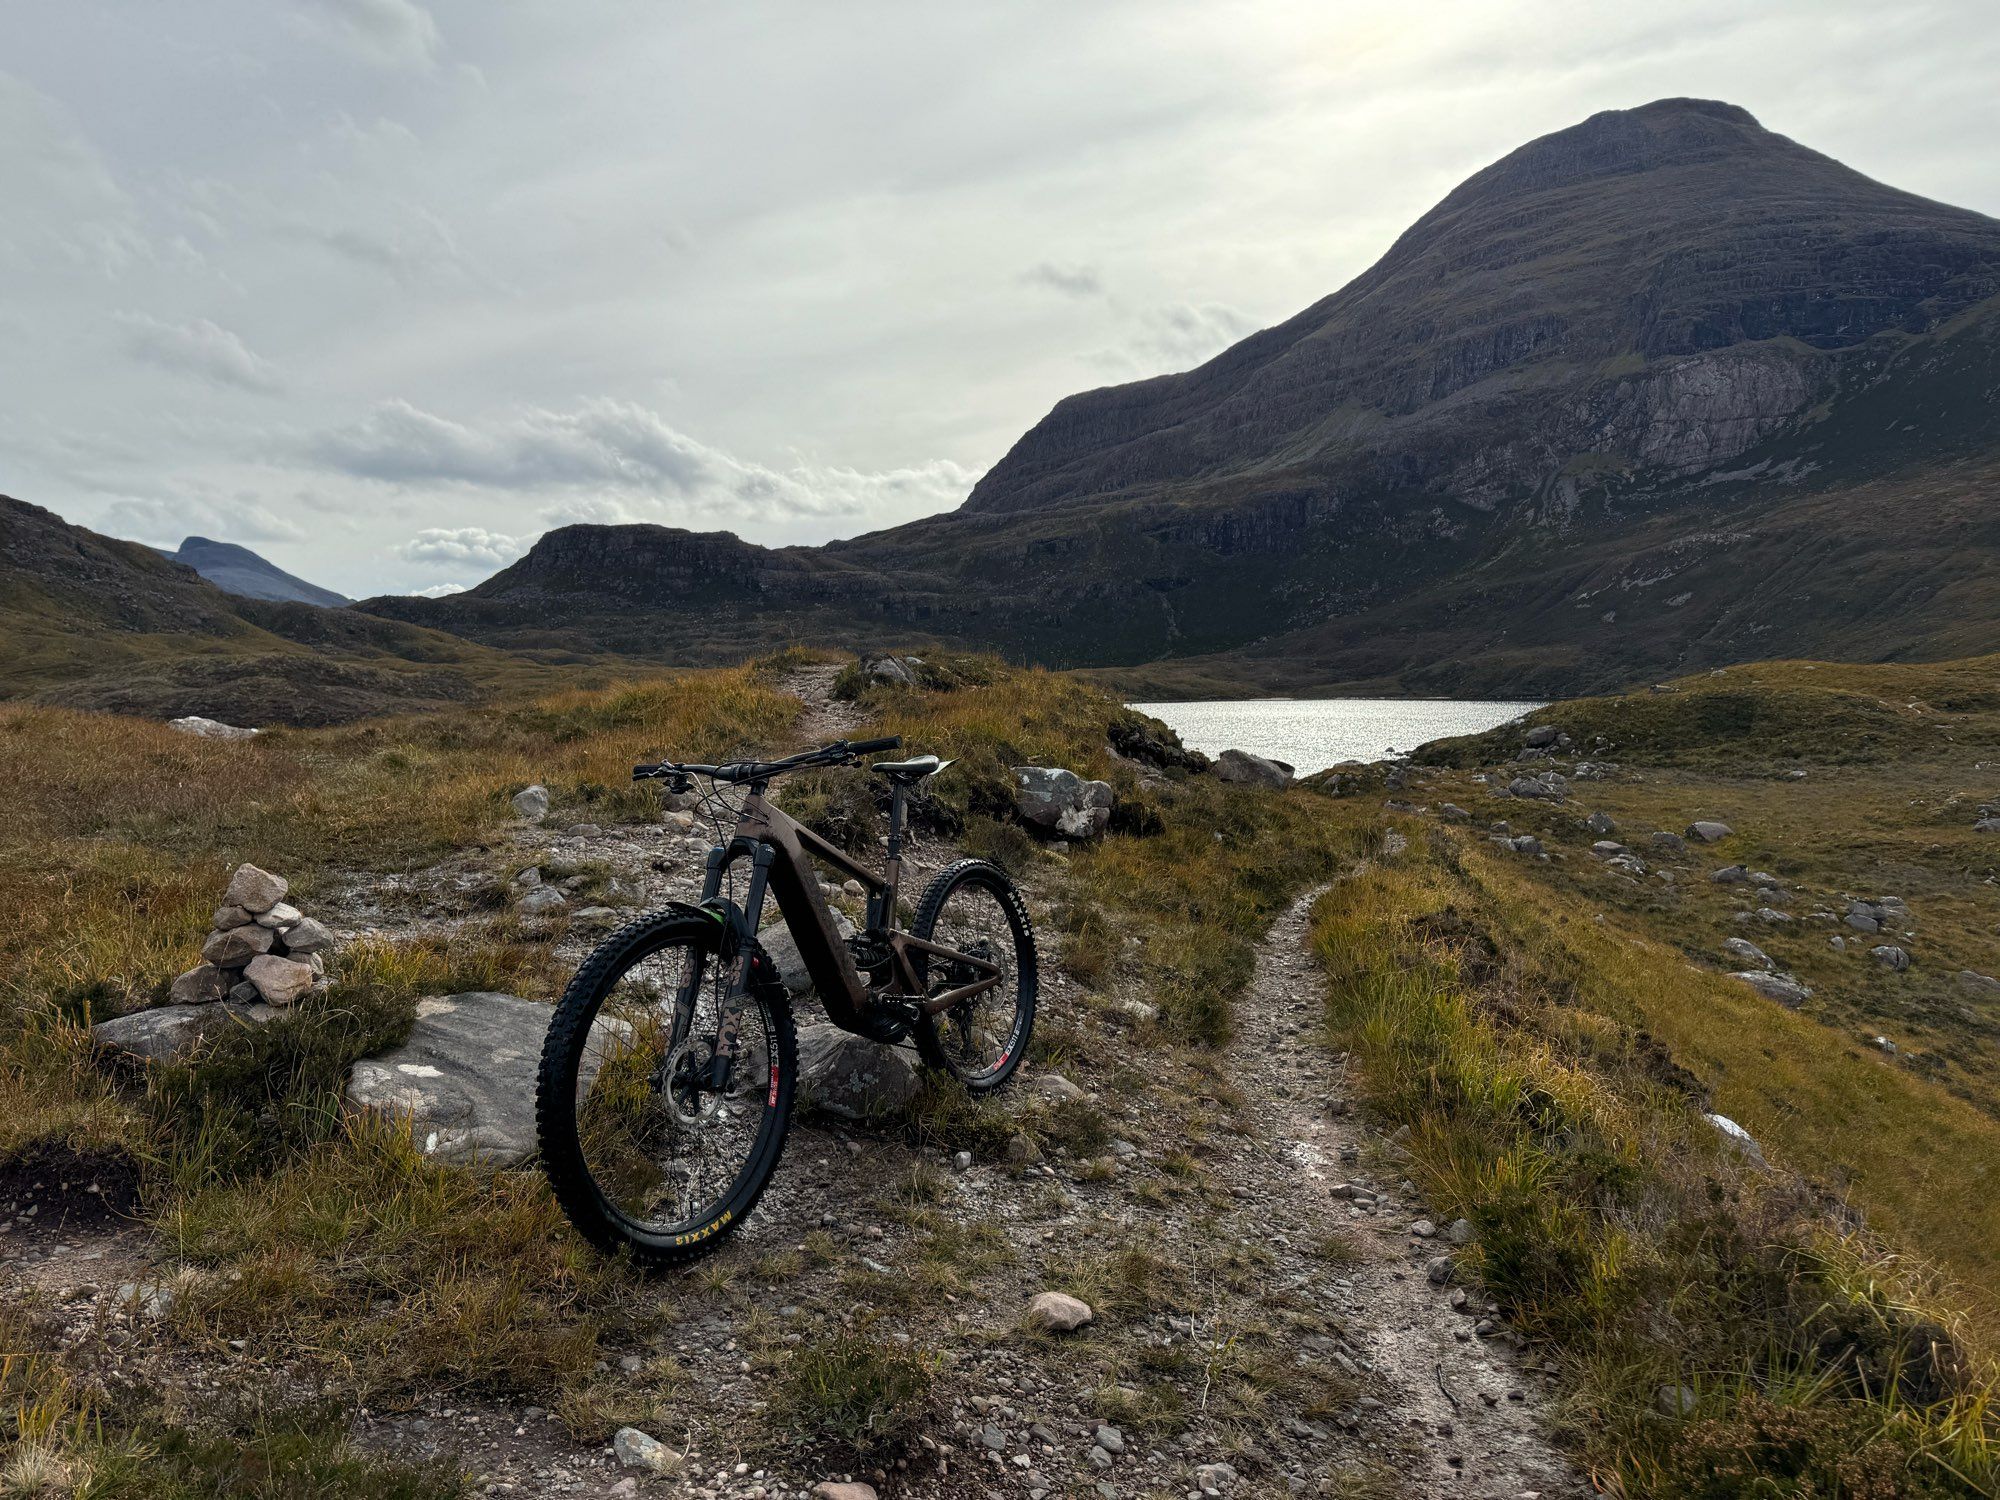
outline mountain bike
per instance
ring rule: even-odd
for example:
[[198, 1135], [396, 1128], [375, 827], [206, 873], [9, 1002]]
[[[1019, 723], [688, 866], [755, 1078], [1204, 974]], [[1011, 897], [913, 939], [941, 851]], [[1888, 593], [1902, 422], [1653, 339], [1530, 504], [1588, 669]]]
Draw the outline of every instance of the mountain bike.
[[[593, 1244], [655, 1267], [686, 1261], [711, 1249], [750, 1214], [778, 1166], [791, 1122], [799, 1063], [790, 995], [759, 935], [766, 899], [771, 895], [832, 1023], [886, 1045], [913, 1040], [924, 1063], [976, 1094], [1000, 1088], [1017, 1068], [1030, 1038], [1037, 995], [1037, 948], [1025, 903], [1006, 873], [986, 860], [960, 859], [930, 881], [906, 929], [896, 922], [910, 792], [948, 766], [933, 754], [869, 767], [890, 784], [885, 866], [878, 873], [788, 816], [767, 795], [772, 781], [806, 769], [849, 765], [902, 744], [890, 737], [829, 745], [781, 760], [639, 765], [632, 774], [694, 799], [718, 826], [699, 903], [670, 903], [615, 930], [581, 965], [555, 1009], [540, 1063], [536, 1112], [541, 1159], [554, 1193], [571, 1222]], [[814, 859], [863, 884], [867, 912], [862, 930], [843, 937], [820, 886]]]

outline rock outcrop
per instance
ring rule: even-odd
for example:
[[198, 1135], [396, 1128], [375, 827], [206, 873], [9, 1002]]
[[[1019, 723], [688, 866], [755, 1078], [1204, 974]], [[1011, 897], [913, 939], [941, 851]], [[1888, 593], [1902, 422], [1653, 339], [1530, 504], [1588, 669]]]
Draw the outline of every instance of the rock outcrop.
[[1013, 767], [1017, 783], [1015, 795], [1016, 814], [1022, 822], [1049, 834], [1075, 839], [1093, 839], [1107, 828], [1115, 801], [1114, 790], [1104, 781], [1087, 780], [1064, 768], [1032, 766]]

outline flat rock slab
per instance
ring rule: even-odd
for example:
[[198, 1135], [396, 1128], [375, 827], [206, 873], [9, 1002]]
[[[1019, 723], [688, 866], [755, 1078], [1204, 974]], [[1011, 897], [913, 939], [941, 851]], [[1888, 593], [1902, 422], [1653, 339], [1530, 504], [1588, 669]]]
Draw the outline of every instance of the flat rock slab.
[[212, 1040], [235, 1028], [260, 1026], [286, 1013], [269, 1005], [219, 1002], [161, 1006], [97, 1023], [92, 1028], [93, 1041], [105, 1049], [145, 1062], [178, 1063], [188, 1060]]
[[371, 1113], [410, 1120], [414, 1142], [423, 1153], [456, 1163], [508, 1167], [524, 1162], [537, 1149], [534, 1116], [538, 1062], [552, 1013], [550, 1006], [503, 993], [475, 992], [419, 1000], [412, 1033], [402, 1046], [352, 1065], [343, 1108], [350, 1114]]

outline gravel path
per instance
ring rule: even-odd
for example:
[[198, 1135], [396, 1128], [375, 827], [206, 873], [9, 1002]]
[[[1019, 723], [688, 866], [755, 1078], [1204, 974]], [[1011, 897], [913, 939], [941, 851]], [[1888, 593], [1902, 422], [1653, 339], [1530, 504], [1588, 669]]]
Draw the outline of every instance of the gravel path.
[[1396, 1165], [1393, 1149], [1362, 1126], [1344, 1087], [1344, 1059], [1331, 1058], [1319, 1036], [1323, 980], [1306, 944], [1309, 912], [1320, 891], [1304, 895], [1276, 922], [1259, 947], [1255, 977], [1236, 1007], [1237, 1034], [1228, 1058], [1258, 1131], [1237, 1160], [1248, 1195], [1242, 1216], [1304, 1245], [1329, 1231], [1345, 1235], [1357, 1259], [1333, 1275], [1331, 1290], [1348, 1316], [1350, 1340], [1385, 1388], [1375, 1393], [1416, 1440], [1396, 1464], [1413, 1494], [1494, 1497], [1581, 1495], [1588, 1492], [1547, 1440], [1544, 1404], [1549, 1377], [1528, 1361], [1482, 1300], [1426, 1274], [1431, 1263], [1453, 1251], [1448, 1226], [1429, 1219]]

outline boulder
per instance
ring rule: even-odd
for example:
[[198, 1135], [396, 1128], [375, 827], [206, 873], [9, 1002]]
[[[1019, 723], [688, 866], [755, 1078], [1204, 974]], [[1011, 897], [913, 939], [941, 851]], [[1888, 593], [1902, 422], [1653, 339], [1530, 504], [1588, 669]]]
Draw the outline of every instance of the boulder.
[[267, 1004], [286, 1007], [310, 991], [318, 977], [310, 964], [266, 953], [251, 959], [244, 971], [246, 981], [255, 986], [259, 995]]
[[1736, 864], [1719, 868], [1709, 877], [1712, 882], [1724, 884], [1747, 883], [1749, 879], [1749, 873], [1746, 867], [1740, 864]]
[[898, 686], [914, 686], [918, 683], [916, 674], [905, 660], [891, 655], [871, 660], [865, 664], [864, 671], [868, 679], [872, 682]]
[[1446, 802], [1439, 805], [1439, 815], [1445, 819], [1452, 821], [1468, 821], [1471, 815], [1467, 810], [1453, 803]]
[[1531, 748], [1545, 748], [1555, 744], [1561, 731], [1554, 725], [1540, 725], [1529, 728], [1524, 736], [1523, 744]]
[[223, 999], [229, 987], [223, 971], [213, 964], [205, 962], [177, 977], [171, 986], [170, 997], [175, 1005], [199, 1005], [215, 1003]]
[[503, 993], [475, 992], [421, 999], [409, 1038], [397, 1049], [355, 1063], [349, 1073], [344, 1108], [350, 1114], [368, 1113], [409, 1119], [414, 1142], [424, 1154], [459, 1163], [515, 1166], [536, 1150], [534, 1115], [538, 1062], [551, 1014], [549, 1006]]
[[1746, 1129], [1729, 1117], [1716, 1113], [1708, 1113], [1704, 1117], [1717, 1131], [1727, 1146], [1760, 1168], [1767, 1165], [1759, 1145]]
[[878, 1500], [878, 1493], [872, 1485], [861, 1482], [846, 1482], [824, 1481], [815, 1486], [811, 1494], [813, 1500]]
[[1567, 797], [1568, 783], [1560, 774], [1550, 771], [1536, 777], [1518, 776], [1508, 783], [1507, 790], [1510, 795], [1520, 798], [1562, 801]]
[[1723, 950], [1737, 960], [1751, 963], [1765, 970], [1772, 970], [1775, 966], [1768, 955], [1756, 945], [1741, 937], [1730, 937], [1721, 944]]
[[519, 899], [518, 908], [523, 914], [536, 915], [545, 914], [567, 905], [567, 898], [562, 892], [550, 886], [539, 885], [527, 890]]
[[1685, 832], [1686, 837], [1709, 843], [1717, 842], [1731, 837], [1734, 831], [1725, 823], [1714, 820], [1697, 820], [1689, 825]]
[[1215, 761], [1214, 772], [1223, 781], [1235, 784], [1281, 789], [1290, 786], [1294, 775], [1294, 767], [1286, 763], [1233, 748], [1222, 751]]
[[224, 905], [239, 907], [254, 916], [269, 910], [283, 900], [289, 889], [288, 881], [247, 863], [238, 867], [232, 876], [224, 898]]
[[1090, 1306], [1078, 1298], [1054, 1291], [1045, 1291], [1036, 1295], [1030, 1303], [1025, 1316], [1030, 1327], [1051, 1332], [1071, 1332], [1093, 1321], [1094, 1314]]
[[176, 1004], [161, 1006], [97, 1023], [91, 1031], [94, 1044], [129, 1057], [150, 1062], [179, 1063], [193, 1056], [208, 1042], [236, 1027], [263, 1025], [283, 1013], [263, 1004], [242, 1004], [231, 1001], [222, 1003]]
[[1676, 854], [1685, 852], [1687, 846], [1683, 836], [1667, 831], [1662, 830], [1651, 833], [1651, 841], [1657, 850]]
[[516, 793], [511, 800], [511, 804], [517, 815], [531, 822], [538, 822], [548, 814], [550, 802], [549, 793], [545, 787], [539, 784], [533, 784]]
[[1597, 858], [1606, 860], [1626, 852], [1624, 845], [1612, 840], [1602, 839], [1592, 844], [1591, 853]]
[[1911, 961], [1907, 951], [1897, 945], [1880, 945], [1870, 949], [1870, 955], [1879, 963], [1897, 972], [1907, 970]]
[[1617, 832], [1617, 825], [1609, 815], [1601, 811], [1597, 811], [1590, 814], [1586, 820], [1586, 829], [1602, 838], [1609, 838]]
[[268, 954], [276, 940], [276, 934], [269, 929], [252, 924], [211, 933], [203, 945], [202, 956], [207, 962], [221, 969], [241, 969], [256, 957]]
[[1790, 976], [1772, 972], [1745, 971], [1735, 973], [1731, 976], [1749, 985], [1760, 994], [1789, 1008], [1797, 1008], [1812, 995], [1811, 989]]
[[1016, 815], [1024, 822], [1049, 833], [1075, 839], [1095, 838], [1108, 825], [1115, 796], [1109, 785], [1101, 781], [1087, 781], [1067, 769], [1055, 767], [1019, 766], [1013, 768], [1017, 784], [1015, 796]]
[[196, 715], [191, 715], [167, 721], [167, 728], [202, 738], [225, 740], [241, 740], [256, 736], [260, 731], [255, 728], [235, 726], [214, 719]]
[[1969, 969], [1959, 971], [1957, 978], [1960, 987], [1967, 992], [1976, 995], [2000, 997], [2000, 980]]
[[805, 1106], [836, 1117], [859, 1122], [874, 1122], [898, 1116], [913, 1103], [920, 1089], [919, 1073], [906, 1052], [854, 1035], [830, 1024], [819, 1023], [802, 1026], [798, 1031], [799, 1093]]
[[[758, 934], [759, 942], [776, 969], [778, 978], [795, 1001], [814, 994], [814, 985], [788, 925], [781, 921], [764, 928]], [[835, 928], [843, 938], [853, 936], [856, 930], [853, 923], [842, 913], [836, 910], [832, 914]]]

